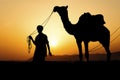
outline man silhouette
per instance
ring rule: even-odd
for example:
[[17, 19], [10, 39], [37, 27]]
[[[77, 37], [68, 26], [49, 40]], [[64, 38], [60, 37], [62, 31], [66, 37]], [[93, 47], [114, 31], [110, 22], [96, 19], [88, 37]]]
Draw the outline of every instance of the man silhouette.
[[[46, 35], [42, 33], [43, 29], [44, 28], [40, 25], [38, 25], [37, 28], [38, 33], [39, 33], [36, 37], [34, 41], [32, 37], [33, 36], [29, 36], [29, 37], [32, 41], [36, 47], [35, 50], [33, 58], [33, 62], [38, 62], [36, 63], [42, 62], [46, 61], [45, 60], [46, 55], [47, 57], [47, 49], [48, 47], [49, 55], [52, 56], [50, 49], [50, 48], [47, 36]], [[47, 45], [47, 46], [46, 47], [46, 45]]]

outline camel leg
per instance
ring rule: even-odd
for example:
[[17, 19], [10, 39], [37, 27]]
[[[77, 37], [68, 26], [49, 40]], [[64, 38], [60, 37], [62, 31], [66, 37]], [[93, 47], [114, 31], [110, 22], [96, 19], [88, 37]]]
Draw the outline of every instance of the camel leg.
[[83, 58], [82, 49], [82, 44], [81, 46], [82, 41], [76, 40], [79, 51], [79, 58], [81, 62]]
[[109, 47], [109, 43], [108, 42], [106, 43], [102, 43], [102, 44], [105, 49], [107, 53], [107, 61], [110, 61], [111, 55], [111, 53]]
[[110, 61], [111, 55], [111, 53], [109, 49], [109, 46], [104, 46], [105, 49], [107, 53], [107, 61]]
[[84, 42], [85, 48], [85, 56], [87, 60], [87, 63], [89, 61], [89, 57], [88, 46], [88, 42], [86, 41]]

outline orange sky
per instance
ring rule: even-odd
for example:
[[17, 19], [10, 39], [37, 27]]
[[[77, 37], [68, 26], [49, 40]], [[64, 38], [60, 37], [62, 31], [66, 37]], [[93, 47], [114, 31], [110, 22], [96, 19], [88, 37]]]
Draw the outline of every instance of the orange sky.
[[[31, 46], [33, 46], [30, 54], [28, 54], [27, 50], [27, 36], [33, 32], [36, 28], [36, 26], [40, 24], [49, 16], [52, 11], [54, 6], [61, 6], [68, 5], [68, 12], [70, 21], [74, 24], [77, 23], [78, 20], [81, 14], [82, 14], [85, 12], [89, 12], [94, 15], [97, 14], [103, 14], [106, 22], [105, 26], [111, 31], [111, 34], [120, 26], [119, 24], [120, 18], [120, 10], [119, 12], [120, 4], [120, 0], [0, 0], [0, 38], [0, 60], [26, 60], [33, 56], [34, 50], [34, 45]], [[52, 46], [51, 44], [51, 50], [54, 56], [55, 55], [65, 55], [78, 54], [78, 51], [76, 43], [74, 37], [68, 34], [63, 27], [60, 17], [57, 13], [53, 13], [53, 14], [50, 19], [50, 20], [47, 24], [44, 29], [44, 33], [47, 34], [48, 38], [50, 43], [54, 41], [56, 42], [56, 45]], [[112, 52], [119, 51], [120, 49], [119, 45], [120, 37], [119, 37], [111, 43], [111, 47], [110, 48]], [[89, 50], [93, 48], [100, 43], [97, 43], [99, 42], [93, 43], [91, 42], [89, 45]], [[111, 36], [111, 40], [113, 40], [116, 36], [120, 34], [120, 30], [119, 30], [112, 36]], [[104, 49], [103, 48], [91, 53], [105, 53]], [[36, 34], [32, 36], [34, 37], [38, 34]]]

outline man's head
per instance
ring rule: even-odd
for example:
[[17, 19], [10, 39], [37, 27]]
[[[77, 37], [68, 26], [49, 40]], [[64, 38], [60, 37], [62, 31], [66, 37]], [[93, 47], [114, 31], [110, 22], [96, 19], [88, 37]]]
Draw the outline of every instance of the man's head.
[[37, 27], [38, 32], [41, 33], [43, 30], [43, 26], [39, 25]]

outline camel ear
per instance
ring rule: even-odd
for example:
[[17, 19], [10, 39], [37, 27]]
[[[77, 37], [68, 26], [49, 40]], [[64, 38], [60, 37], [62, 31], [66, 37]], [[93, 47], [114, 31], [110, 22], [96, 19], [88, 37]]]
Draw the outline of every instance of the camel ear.
[[68, 4], [66, 7], [67, 10], [68, 6]]

